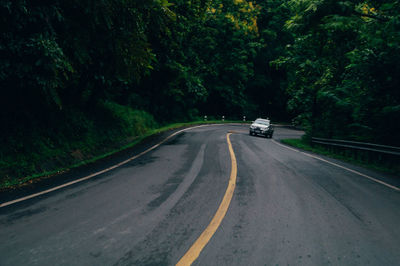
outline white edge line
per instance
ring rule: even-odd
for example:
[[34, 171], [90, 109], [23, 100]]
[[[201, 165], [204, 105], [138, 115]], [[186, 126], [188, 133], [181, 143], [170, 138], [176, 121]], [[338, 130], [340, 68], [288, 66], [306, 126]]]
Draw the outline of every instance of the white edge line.
[[274, 143], [287, 149], [291, 150], [295, 152], [301, 152], [298, 150], [285, 145], [282, 145], [282, 144], [278, 142], [273, 139], [272, 138], [272, 142], [274, 142]]
[[317, 156], [312, 155], [292, 148], [285, 145], [283, 145], [274, 140], [272, 140], [274, 143], [278, 145], [286, 148], [293, 151], [302, 153], [303, 154], [309, 157], [322, 161], [335, 166], [343, 169], [348, 171], [366, 178], [385, 186], [397, 191], [400, 191], [400, 188], [397, 187], [389, 184], [380, 180], [354, 170], [329, 161], [324, 159]]
[[182, 132], [193, 129], [207, 126], [226, 125], [230, 124], [209, 124], [203, 125], [195, 126], [183, 129], [176, 132], [170, 135], [157, 144], [142, 152], [136, 155], [121, 162], [110, 167], [94, 173], [84, 177], [49, 189], [36, 193], [23, 197], [11, 201], [0, 203], [0, 208], [4, 207], [20, 202], [33, 198], [58, 190], [69, 186], [89, 179], [109, 171], [119, 167], [155, 149], [168, 140], [174, 136]]

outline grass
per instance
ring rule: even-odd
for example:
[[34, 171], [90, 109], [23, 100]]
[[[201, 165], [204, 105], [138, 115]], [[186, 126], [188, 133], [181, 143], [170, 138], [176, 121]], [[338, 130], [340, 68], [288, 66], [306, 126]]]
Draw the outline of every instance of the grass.
[[370, 169], [391, 174], [398, 174], [398, 169], [395, 169], [395, 167], [390, 167], [377, 162], [367, 162], [363, 160], [357, 159], [353, 156], [350, 156], [342, 154], [335, 153], [323, 147], [317, 146], [312, 146], [308, 143], [301, 139], [284, 139], [280, 142], [298, 148], [302, 150], [309, 151], [318, 154], [337, 159], [354, 164]]
[[[195, 121], [184, 123], [177, 123], [169, 124], [159, 128], [152, 129], [148, 129], [143, 133], [137, 136], [126, 138], [127, 139], [131, 139], [128, 143], [120, 146], [116, 148], [112, 148], [107, 152], [96, 155], [89, 159], [81, 160], [75, 163], [63, 165], [62, 167], [56, 167], [55, 169], [48, 171], [43, 171], [39, 173], [31, 174], [23, 177], [11, 178], [5, 178], [1, 180], [0, 185], [1, 190], [14, 188], [20, 186], [34, 182], [44, 178], [50, 178], [53, 176], [61, 174], [66, 172], [72, 169], [86, 165], [92, 163], [110, 156], [121, 151], [131, 148], [143, 141], [145, 139], [153, 135], [175, 129], [198, 125], [205, 124], [237, 123], [246, 123], [248, 122], [229, 120], [224, 121], [214, 120], [209, 121]], [[89, 148], [85, 147], [85, 143], [79, 143], [80, 149], [84, 150]], [[20, 167], [17, 163], [14, 167]], [[22, 158], [29, 158], [29, 155]], [[89, 151], [95, 154], [97, 152]], [[21, 163], [29, 163], [23, 161]], [[34, 154], [38, 157], [40, 155]], [[69, 153], [66, 150], [65, 153]]]

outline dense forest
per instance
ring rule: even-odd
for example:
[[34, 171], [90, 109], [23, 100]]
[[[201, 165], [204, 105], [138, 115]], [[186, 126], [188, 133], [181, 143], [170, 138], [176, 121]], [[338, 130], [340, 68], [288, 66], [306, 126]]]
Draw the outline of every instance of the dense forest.
[[126, 138], [143, 134], [149, 129], [172, 122], [196, 120], [205, 115], [219, 119], [223, 115], [227, 118], [236, 119], [246, 115], [249, 119], [268, 116], [274, 121], [291, 121], [303, 127], [309, 136], [358, 140], [399, 146], [400, 115], [400, 3], [396, 0], [371, 1], [297, 0], [105, 0], [56, 0], [52, 1], [22, 0], [1, 0], [0, 5], [1, 22], [0, 57], [0, 85], [2, 90], [0, 120], [1, 125], [0, 140], [0, 174], [9, 177], [30, 174], [55, 168], [71, 154], [74, 160], [85, 158], [94, 151]]

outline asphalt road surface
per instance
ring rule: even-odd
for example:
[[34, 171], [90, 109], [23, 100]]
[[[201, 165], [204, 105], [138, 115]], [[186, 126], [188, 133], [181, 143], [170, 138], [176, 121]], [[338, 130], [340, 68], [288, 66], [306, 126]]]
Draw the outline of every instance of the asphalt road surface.
[[336, 161], [330, 161], [346, 168], [342, 168], [279, 144], [279, 138], [299, 137], [301, 132], [276, 126], [273, 139], [249, 136], [247, 126], [221, 125], [194, 128], [178, 134], [158, 147], [124, 165], [90, 179], [44, 195], [0, 208], [0, 265], [175, 265], [194, 244], [210, 223], [217, 211], [227, 190], [233, 164], [228, 147], [227, 132], [234, 131], [230, 138], [236, 159], [237, 174], [235, 188], [227, 211], [217, 229], [192, 265], [400, 265], [400, 192], [367, 178], [372, 177], [399, 188], [399, 178], [384, 175]]

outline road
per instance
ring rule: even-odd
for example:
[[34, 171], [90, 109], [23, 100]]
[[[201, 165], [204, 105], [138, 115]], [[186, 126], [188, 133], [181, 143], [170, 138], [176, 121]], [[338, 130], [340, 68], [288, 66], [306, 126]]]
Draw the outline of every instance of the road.
[[192, 265], [400, 265], [400, 192], [356, 173], [361, 173], [399, 187], [399, 178], [384, 175], [336, 161], [330, 161], [346, 168], [342, 168], [288, 148], [279, 143], [280, 138], [299, 137], [301, 132], [277, 126], [273, 139], [249, 136], [246, 126], [221, 125], [194, 128], [180, 133], [144, 155], [117, 168], [87, 180], [38, 197], [0, 208], [0, 265], [175, 265], [194, 244], [216, 214], [227, 191], [233, 165], [227, 142], [227, 132], [234, 132], [229, 137], [236, 160], [237, 172], [233, 194], [227, 211], [211, 238]]

